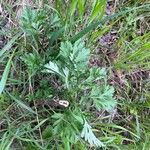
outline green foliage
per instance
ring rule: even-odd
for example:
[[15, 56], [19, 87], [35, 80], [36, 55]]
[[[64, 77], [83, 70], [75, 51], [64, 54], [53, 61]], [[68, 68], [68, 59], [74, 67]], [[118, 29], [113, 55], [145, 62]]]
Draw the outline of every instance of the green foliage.
[[91, 23], [94, 19], [98, 18], [96, 19], [101, 19], [103, 17], [105, 10], [106, 4], [106, 0], [100, 0], [102, 1], [96, 0], [94, 0], [92, 8], [92, 10], [89, 21]]
[[82, 21], [84, 15], [85, 9], [85, 4], [86, 0], [78, 0], [78, 3], [79, 15]]
[[[85, 49], [84, 42], [80, 41], [77, 41], [73, 44], [67, 41], [68, 42], [61, 43], [60, 49], [60, 53], [58, 54], [58, 58], [57, 62], [54, 63], [50, 61], [49, 63], [45, 65], [46, 71], [53, 74], [56, 74], [63, 79], [69, 94], [69, 95], [65, 98], [70, 97], [74, 102], [68, 99], [70, 106], [68, 107], [73, 107], [75, 102], [77, 103], [77, 98], [79, 102], [80, 101], [81, 101], [81, 105], [79, 109], [83, 108], [83, 103], [92, 101], [91, 105], [92, 107], [92, 103], [94, 104], [95, 108], [99, 110], [103, 109], [105, 110], [109, 110], [113, 109], [116, 105], [116, 103], [114, 99], [113, 98], [114, 89], [113, 88], [108, 86], [107, 84], [106, 73], [105, 69], [91, 68], [90, 70], [88, 67], [88, 61], [90, 52], [89, 49]], [[74, 122], [76, 118], [73, 118], [75, 117], [69, 115], [70, 113], [66, 113], [64, 114], [57, 113], [52, 117], [58, 120], [53, 124], [57, 127], [54, 128], [55, 132], [53, 133], [60, 133], [63, 137], [67, 137], [67, 139], [72, 141], [76, 141], [77, 134], [79, 134], [79, 130], [78, 127], [75, 122]], [[104, 146], [94, 135], [92, 131], [90, 126], [89, 126], [86, 121], [84, 125], [83, 127], [83, 122], [80, 126], [82, 125], [83, 129], [81, 137], [85, 137], [85, 140], [88, 141], [91, 146], [93, 145], [100, 146]], [[99, 85], [94, 82], [99, 80], [101, 80], [99, 79], [103, 79], [104, 85]], [[85, 88], [88, 88], [89, 92], [84, 95], [83, 93], [84, 93]], [[74, 114], [74, 115], [78, 115], [72, 110]], [[68, 123], [68, 125], [65, 130], [65, 126], [67, 125]], [[71, 122], [71, 118], [73, 119]], [[63, 130], [60, 129], [63, 128]]]
[[[148, 71], [150, 66], [149, 59], [150, 38], [149, 29], [149, 2], [140, 0], [136, 1], [118, 1], [94, 0], [67, 0], [42, 1], [33, 1], [34, 4], [11, 4], [1, 1], [0, 10], [2, 22], [6, 20], [5, 27], [2, 23], [0, 27], [4, 28], [0, 33], [2, 36], [2, 42], [7, 43], [0, 51], [0, 74], [1, 72], [0, 91], [0, 150], [13, 149], [42, 150], [53, 150], [57, 149], [62, 150], [114, 149], [130, 149], [137, 150], [141, 149], [146, 150], [150, 147], [149, 110], [150, 106], [149, 75]], [[16, 18], [21, 8], [22, 12], [18, 21]], [[106, 45], [103, 45], [101, 38], [106, 41]], [[137, 69], [140, 73], [132, 72]], [[108, 10], [111, 15], [106, 15]]]
[[35, 114], [37, 113], [33, 111], [30, 107], [25, 104], [20, 100], [19, 100], [15, 97], [9, 93], [8, 94], [11, 98], [13, 100], [21, 107], [26, 110], [30, 112], [31, 113]]
[[129, 44], [124, 43], [122, 46], [121, 56], [120, 56], [118, 60], [115, 64], [116, 67], [122, 69], [133, 70], [137, 68], [140, 68], [149, 69], [150, 64], [149, 62], [150, 50], [149, 52], [150, 46], [150, 41], [149, 43], [150, 38], [150, 34], [148, 33], [147, 33], [142, 36], [138, 36], [129, 42], [127, 43]]
[[90, 125], [85, 121], [83, 129], [81, 135], [82, 138], [85, 138], [85, 141], [89, 141], [88, 142], [92, 147], [92, 145], [96, 145], [98, 147], [104, 147], [105, 146], [101, 141], [97, 139], [93, 133], [93, 132]]
[[67, 68], [77, 71], [82, 71], [87, 68], [87, 63], [89, 59], [89, 55], [90, 53], [89, 49], [86, 49], [84, 45], [84, 42], [83, 42], [79, 40], [77, 41], [72, 45], [70, 41], [69, 43], [68, 41], [64, 43], [61, 43], [60, 52], [60, 56], [63, 61], [64, 59], [64, 64], [65, 64]]
[[113, 109], [116, 105], [116, 103], [114, 99], [113, 100], [114, 88], [107, 85], [107, 86], [105, 85], [103, 86], [102, 86], [99, 88], [98, 86], [94, 86], [92, 89], [90, 96], [93, 101], [95, 107], [96, 107], [99, 111], [101, 107], [102, 108], [106, 110], [112, 110], [112, 107]]
[[[106, 85], [101, 86], [95, 85], [94, 81], [97, 81], [102, 78], [103, 78], [105, 82], [106, 78], [106, 73], [104, 69], [93, 68], [91, 69], [88, 68], [89, 50], [84, 47], [84, 42], [78, 41], [73, 44], [73, 45], [69, 42], [61, 43], [60, 52], [59, 56], [61, 63], [57, 64], [57, 63], [49, 62], [50, 63], [45, 65], [46, 69], [48, 69], [47, 72], [51, 73], [55, 73], [64, 78], [66, 83], [67, 87], [75, 93], [79, 92], [80, 93], [82, 91], [73, 91], [75, 89], [71, 89], [73, 85], [77, 87], [81, 87], [85, 84], [91, 85], [87, 88], [89, 88], [91, 92], [89, 99], [92, 99], [97, 109], [103, 108], [107, 110], [108, 109], [112, 108], [115, 106], [115, 102], [112, 97], [113, 97], [114, 89], [105, 84]], [[88, 74], [91, 76], [87, 76], [87, 79], [86, 79], [84, 84], [82, 84], [83, 80], [82, 82], [84, 76], [86, 77], [86, 74]], [[82, 78], [80, 77], [80, 73], [82, 73]], [[76, 85], [72, 82], [76, 81]], [[85, 97], [86, 97], [87, 100], [87, 94]], [[79, 81], [81, 82], [79, 85]]]
[[50, 62], [49, 63], [45, 65], [46, 70], [47, 72], [57, 74], [65, 79], [66, 78], [68, 77], [68, 69], [66, 68], [59, 68], [59, 67], [56, 63]]
[[43, 11], [41, 12], [36, 11], [38, 10], [34, 10], [28, 7], [27, 6], [23, 12], [21, 19], [21, 22], [23, 30], [28, 34], [33, 36], [34, 34], [34, 36], [39, 34], [43, 23], [44, 23], [45, 18], [45, 14], [44, 16]]
[[21, 34], [21, 32], [17, 33], [4, 47], [2, 47], [4, 48], [0, 50], [0, 59], [4, 53], [11, 49], [15, 42], [20, 36]]
[[29, 75], [31, 75], [31, 76], [36, 74], [36, 72], [40, 70], [42, 65], [42, 62], [44, 62], [44, 59], [43, 61], [39, 54], [33, 53], [28, 53], [30, 54], [25, 54], [22, 58], [21, 56], [22, 62], [23, 60], [25, 64], [26, 64]]
[[13, 141], [13, 139], [9, 133], [5, 132], [5, 133], [2, 137], [1, 141], [0, 142], [0, 149], [3, 150], [10, 150], [10, 147]]
[[69, 143], [73, 143], [72, 144], [76, 142], [78, 137], [80, 133], [78, 128], [79, 128], [81, 124], [76, 119], [76, 118], [71, 114], [76, 112], [73, 112], [71, 113], [70, 111], [66, 112], [64, 114], [56, 113], [51, 117], [53, 118], [57, 121], [54, 122], [54, 126], [53, 133], [56, 137], [58, 134], [58, 132], [63, 142], [63, 138], [67, 138]]
[[1, 79], [0, 82], [0, 95], [1, 95], [5, 87], [8, 76], [11, 66], [11, 63], [13, 55], [9, 58], [9, 59], [6, 66]]

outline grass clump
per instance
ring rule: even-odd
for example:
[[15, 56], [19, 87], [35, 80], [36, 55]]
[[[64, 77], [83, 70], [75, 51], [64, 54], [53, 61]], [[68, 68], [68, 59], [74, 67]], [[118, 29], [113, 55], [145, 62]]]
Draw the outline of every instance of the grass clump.
[[[0, 73], [1, 71], [0, 90], [0, 149], [5, 150], [17, 149], [38, 150], [61, 149], [65, 150], [78, 149], [84, 150], [89, 149], [143, 149], [147, 150], [150, 145], [149, 141], [150, 135], [148, 124], [150, 119], [149, 114], [149, 46], [149, 26], [144, 27], [141, 31], [143, 21], [148, 23], [149, 12], [147, 9], [150, 5], [149, 3], [140, 1], [134, 2], [129, 1], [127, 2], [122, 1], [117, 2], [102, 0], [90, 1], [80, 0], [64, 1], [56, 0], [52, 2], [48, 1], [25, 2], [23, 0], [18, 7], [16, 2], [8, 4], [2, 2], [1, 6], [7, 15], [2, 14], [2, 21], [6, 20], [7, 23], [1, 27], [3, 29], [1, 34], [4, 39], [5, 46], [0, 51]], [[9, 33], [5, 35], [4, 28]]]

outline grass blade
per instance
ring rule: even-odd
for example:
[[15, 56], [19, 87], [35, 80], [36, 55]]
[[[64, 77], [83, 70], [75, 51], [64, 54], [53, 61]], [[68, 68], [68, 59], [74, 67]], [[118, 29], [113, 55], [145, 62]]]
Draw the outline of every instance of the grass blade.
[[18, 105], [27, 110], [31, 113], [35, 114], [37, 113], [30, 108], [30, 107], [25, 104], [20, 100], [19, 100], [12, 95], [8, 92], [7, 91], [8, 94]]
[[70, 12], [69, 12], [71, 17], [72, 17], [76, 9], [76, 6], [78, 2], [78, 0], [72, 0], [71, 4], [70, 5]]
[[78, 7], [80, 19], [83, 20], [83, 15], [85, 11], [85, 0], [78, 0]]
[[40, 128], [48, 119], [45, 119], [40, 122], [31, 130], [32, 132]]
[[4, 49], [3, 47], [0, 51], [0, 57], [8, 50], [12, 47], [15, 41], [19, 38], [22, 33], [20, 32], [16, 34], [4, 47]]
[[106, 5], [106, 0], [100, 0], [102, 1], [96, 0], [94, 2], [94, 3], [92, 12], [89, 20], [90, 22], [90, 23], [97, 18], [102, 18], [103, 14], [104, 16], [104, 12]]
[[12, 55], [8, 61], [3, 73], [0, 83], [0, 95], [1, 95], [5, 87], [8, 76], [11, 66], [11, 62], [13, 55], [12, 53]]

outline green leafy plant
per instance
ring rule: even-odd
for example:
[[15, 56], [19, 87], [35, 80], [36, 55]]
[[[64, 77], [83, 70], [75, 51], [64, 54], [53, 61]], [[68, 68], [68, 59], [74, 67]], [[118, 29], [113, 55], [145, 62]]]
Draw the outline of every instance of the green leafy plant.
[[33, 53], [28, 53], [30, 54], [25, 54], [22, 58], [21, 56], [22, 61], [26, 64], [29, 75], [32, 76], [36, 74], [36, 72], [40, 70], [42, 65], [42, 62], [44, 62], [44, 59], [43, 61], [39, 54]]
[[27, 34], [37, 36], [40, 32], [40, 31], [45, 19], [44, 11], [39, 12], [36, 10], [31, 9], [30, 7], [26, 7], [24, 11], [23, 12], [21, 19], [21, 24], [23, 29]]
[[[65, 98], [69, 103], [69, 107], [74, 113], [74, 106], [78, 107], [78, 109], [82, 110], [81, 113], [84, 117], [84, 111], [90, 107], [94, 105], [94, 107], [98, 110], [104, 109], [105, 110], [111, 110], [116, 106], [116, 102], [114, 98], [113, 97], [114, 89], [108, 85], [107, 84], [106, 70], [103, 67], [102, 69], [98, 68], [89, 68], [88, 66], [88, 62], [90, 54], [90, 53], [89, 49], [85, 48], [85, 43], [81, 40], [79, 40], [72, 44], [68, 41], [61, 43], [60, 49], [60, 53], [58, 55], [57, 61], [53, 62], [51, 61], [47, 64], [45, 66], [45, 71], [54, 74], [58, 75], [64, 84], [64, 88], [65, 88], [68, 94]], [[83, 120], [81, 119], [82, 124], [83, 128], [81, 137], [84, 137], [86, 141], [88, 141], [91, 146], [93, 145], [98, 146], [104, 146], [94, 135], [89, 124], [85, 121], [84, 126], [83, 124]], [[73, 118], [65, 111], [64, 114], [56, 114], [52, 117], [59, 120], [57, 120], [57, 128], [60, 128], [60, 126], [66, 126], [60, 123], [65, 120], [66, 120], [66, 116], [67, 118], [68, 118], [66, 122], [73, 124], [73, 127], [77, 128], [74, 132], [75, 133], [71, 133], [72, 129], [68, 129], [71, 127], [67, 127], [67, 131], [63, 130], [68, 137], [69, 135], [68, 139], [70, 139], [69, 132], [73, 137], [73, 135], [78, 133], [81, 129], [79, 130], [75, 123], [69, 119]], [[58, 134], [61, 131], [57, 131]], [[76, 104], [79, 103], [80, 105]], [[90, 138], [93, 137], [92, 139]]]
[[85, 141], [89, 141], [87, 142], [90, 143], [91, 147], [93, 145], [96, 145], [98, 147], [104, 147], [104, 145], [101, 141], [97, 139], [93, 133], [93, 132], [90, 125], [85, 121], [83, 129], [81, 135], [82, 138], [85, 138]]

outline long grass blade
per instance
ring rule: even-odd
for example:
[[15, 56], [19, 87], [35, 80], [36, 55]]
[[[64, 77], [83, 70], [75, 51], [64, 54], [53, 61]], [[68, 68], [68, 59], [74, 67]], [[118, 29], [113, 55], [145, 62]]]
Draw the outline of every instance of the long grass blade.
[[20, 32], [16, 34], [4, 47], [4, 49], [3, 47], [0, 51], [0, 57], [7, 51], [12, 47], [15, 42], [20, 36], [22, 33]]
[[85, 11], [85, 0], [78, 0], [78, 5], [79, 15], [82, 21], [83, 18], [83, 15]]
[[21, 107], [27, 110], [31, 113], [36, 114], [36, 112], [34, 111], [28, 106], [20, 100], [19, 100], [8, 92], [7, 92], [10, 97]]
[[90, 24], [94, 19], [98, 18], [102, 18], [103, 14], [104, 16], [104, 12], [106, 5], [106, 0], [100, 0], [102, 1], [96, 0], [95, 0], [93, 4], [93, 7], [89, 21], [90, 21]]
[[13, 53], [12, 55], [9, 59], [3, 73], [0, 83], [0, 95], [1, 95], [5, 87], [8, 76], [10, 71], [11, 65], [11, 59], [12, 61]]
[[70, 13], [69, 11], [71, 17], [72, 15], [73, 17], [74, 12], [75, 12], [78, 1], [79, 0], [72, 0], [70, 7]]

